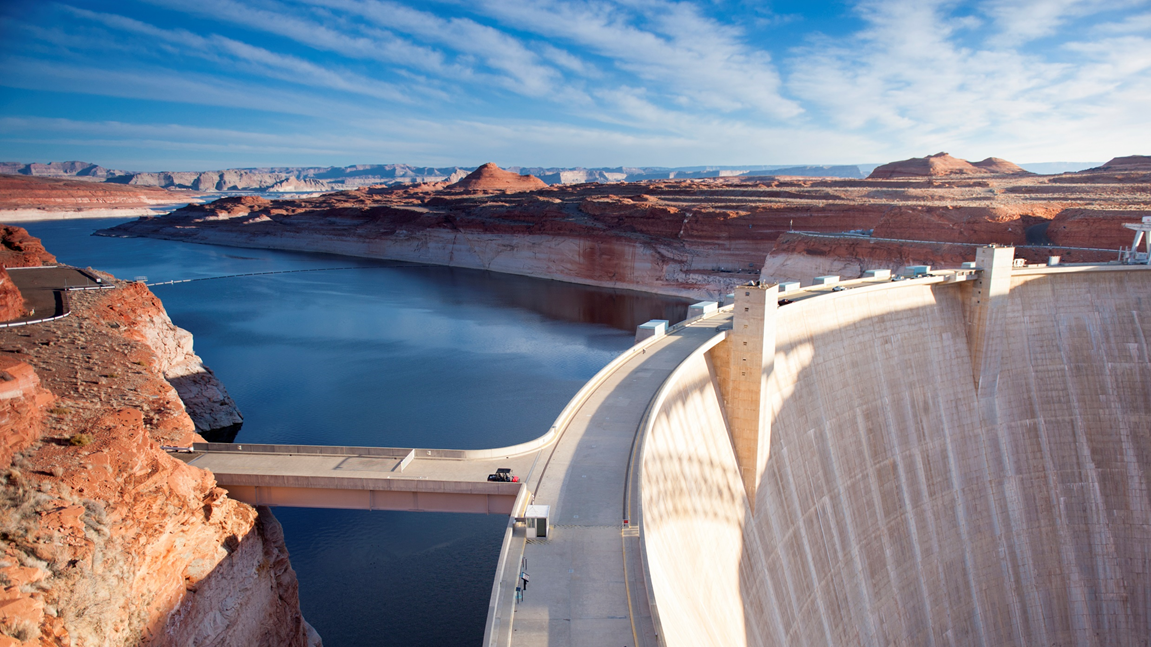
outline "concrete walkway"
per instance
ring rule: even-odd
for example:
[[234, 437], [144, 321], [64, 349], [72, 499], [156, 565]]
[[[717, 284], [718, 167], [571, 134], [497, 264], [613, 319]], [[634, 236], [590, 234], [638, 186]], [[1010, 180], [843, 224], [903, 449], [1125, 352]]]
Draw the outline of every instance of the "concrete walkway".
[[[522, 552], [531, 581], [514, 613], [511, 636], [499, 636], [496, 643], [517, 645], [630, 646], [658, 644], [649, 612], [639, 549], [638, 524], [625, 525], [625, 484], [628, 478], [636, 436], [647, 407], [668, 376], [695, 349], [715, 335], [717, 327], [730, 323], [730, 312], [694, 322], [666, 336], [620, 367], [584, 402], [556, 444], [544, 450], [545, 468], [528, 483], [535, 494], [534, 503], [551, 505], [552, 535], [548, 540], [527, 540]], [[520, 559], [507, 559], [507, 569], [519, 569]]]

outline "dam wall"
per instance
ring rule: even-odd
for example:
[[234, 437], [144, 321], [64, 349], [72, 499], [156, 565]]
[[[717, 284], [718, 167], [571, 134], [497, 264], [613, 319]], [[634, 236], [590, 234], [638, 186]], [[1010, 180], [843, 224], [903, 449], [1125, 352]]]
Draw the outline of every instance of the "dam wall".
[[1151, 360], [1151, 270], [1081, 271], [1017, 269], [996, 306], [1001, 314], [981, 342], [980, 372], [973, 372], [971, 334], [976, 289], [970, 284], [899, 285], [847, 291], [795, 302], [776, 311], [775, 360], [763, 377], [770, 402], [769, 454], [751, 506], [739, 476], [724, 397], [729, 341], [687, 361], [675, 375], [645, 435], [641, 466], [644, 541], [654, 615], [666, 645], [999, 645], [1016, 644], [1099, 645], [1144, 644], [1151, 631]]

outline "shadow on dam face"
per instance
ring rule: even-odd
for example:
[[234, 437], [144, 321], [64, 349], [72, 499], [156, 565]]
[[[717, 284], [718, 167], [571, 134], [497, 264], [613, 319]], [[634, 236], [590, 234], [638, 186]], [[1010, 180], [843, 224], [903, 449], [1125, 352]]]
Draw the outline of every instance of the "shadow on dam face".
[[688, 360], [645, 440], [642, 473], [645, 546], [653, 600], [666, 645], [1144, 645], [1151, 632], [1151, 359], [1151, 271], [1015, 276], [1005, 303], [1005, 324], [999, 331], [997, 379], [975, 388], [966, 322], [971, 295], [969, 286], [915, 286], [836, 299], [814, 299], [778, 310], [776, 357], [769, 379], [770, 451], [751, 514], [734, 457], [722, 398], [723, 346]]

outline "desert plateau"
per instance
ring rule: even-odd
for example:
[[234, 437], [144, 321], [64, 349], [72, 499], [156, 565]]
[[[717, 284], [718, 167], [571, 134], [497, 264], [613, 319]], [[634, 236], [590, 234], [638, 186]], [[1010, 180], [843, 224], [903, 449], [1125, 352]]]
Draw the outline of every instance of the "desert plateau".
[[441, 182], [402, 187], [372, 187], [295, 200], [271, 200], [258, 196], [231, 197], [189, 206], [162, 217], [147, 217], [106, 230], [100, 235], [145, 236], [191, 242], [310, 251], [455, 266], [684, 296], [718, 298], [746, 280], [807, 282], [814, 276], [837, 274], [856, 279], [869, 269], [898, 269], [907, 265], [956, 266], [972, 257], [976, 245], [1011, 245], [1029, 262], [1045, 262], [1052, 255], [1069, 262], [1110, 261], [1132, 241], [1124, 226], [1151, 214], [1151, 157], [1119, 157], [1094, 170], [1040, 177], [996, 158], [973, 164], [942, 154], [881, 165], [865, 180], [788, 177], [747, 177], [554, 186], [486, 164], [456, 183]]

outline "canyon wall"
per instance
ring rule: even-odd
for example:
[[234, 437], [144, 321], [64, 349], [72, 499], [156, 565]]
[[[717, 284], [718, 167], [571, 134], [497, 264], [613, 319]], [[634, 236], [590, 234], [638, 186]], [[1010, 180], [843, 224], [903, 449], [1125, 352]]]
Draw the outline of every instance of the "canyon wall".
[[[231, 500], [206, 471], [191, 467], [161, 449], [160, 445], [185, 445], [202, 439], [181, 398], [170, 383], [204, 368], [192, 352], [190, 335], [172, 325], [158, 300], [141, 284], [118, 284], [115, 289], [71, 293], [72, 315], [59, 321], [0, 331], [0, 468], [5, 470], [0, 483], [0, 646], [30, 645], [319, 645], [320, 639], [300, 615], [296, 581], [278, 523], [268, 511]], [[203, 391], [212, 416], [222, 412], [226, 393]]]
[[[192, 242], [324, 252], [489, 270], [604, 286], [695, 297], [721, 297], [735, 285], [762, 276], [774, 280], [796, 280], [829, 272], [856, 278], [863, 269], [892, 266], [906, 258], [937, 267], [968, 259], [972, 247], [992, 243], [1017, 246], [1021, 256], [1044, 262], [1049, 254], [1063, 255], [1066, 260], [1113, 260], [1119, 243], [1130, 244], [1124, 225], [1151, 213], [1151, 204], [1139, 173], [1108, 172], [1104, 182], [1091, 182], [1097, 171], [1076, 175], [1077, 184], [1015, 172], [995, 159], [968, 166], [973, 174], [859, 180], [743, 177], [695, 180], [553, 186], [487, 165], [455, 184], [443, 182], [399, 188], [376, 187], [310, 198], [272, 201], [261, 197], [231, 197], [106, 229], [100, 235], [153, 237]], [[820, 241], [804, 240], [799, 251], [796, 234], [840, 235]]]
[[990, 644], [1116, 645], [1142, 643], [1151, 632], [1151, 490], [1147, 489], [1151, 463], [1151, 298], [1151, 270], [1107, 272], [1016, 272], [986, 350], [981, 389], [975, 388], [968, 321], [974, 316], [971, 284], [892, 287], [800, 301], [777, 310], [775, 362], [764, 384], [771, 397], [769, 455], [751, 510], [736, 469], [723, 394], [729, 341], [683, 367], [644, 444], [641, 468], [644, 538], [655, 605], [667, 645]]

